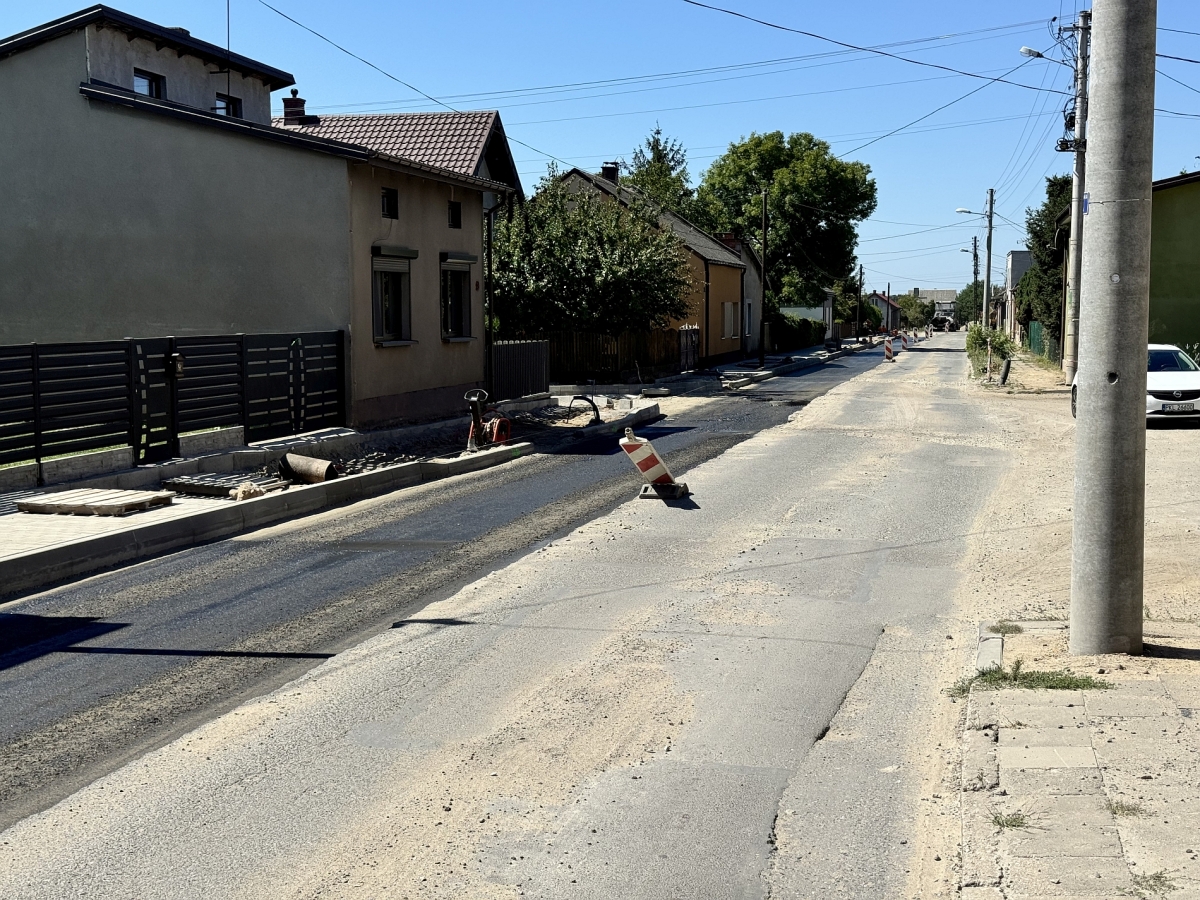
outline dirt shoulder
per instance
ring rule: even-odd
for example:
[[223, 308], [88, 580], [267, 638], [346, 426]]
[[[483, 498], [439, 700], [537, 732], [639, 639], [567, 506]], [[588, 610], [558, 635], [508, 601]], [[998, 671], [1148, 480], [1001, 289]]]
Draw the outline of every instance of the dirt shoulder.
[[[1053, 896], [1200, 896], [1199, 830], [1189, 783], [1200, 757], [1200, 732], [1192, 718], [1192, 704], [1200, 705], [1200, 623], [1195, 605], [1200, 589], [1200, 477], [1193, 463], [1200, 451], [1200, 427], [1151, 428], [1147, 435], [1145, 629], [1147, 656], [1069, 657], [1066, 651], [1070, 589], [1075, 425], [1062, 375], [1024, 354], [1014, 361], [1007, 387], [972, 382], [972, 390], [1015, 458], [973, 526], [958, 603], [964, 645], [972, 644], [979, 622], [1016, 621], [1024, 630], [1005, 637], [1004, 665], [1020, 659], [1024, 668], [1089, 676], [1105, 683], [1104, 690], [974, 692], [956, 703], [956, 735], [942, 731], [929, 739], [957, 741], [958, 766], [927, 787], [933, 797], [921, 812], [927, 854], [955, 860], [956, 879], [923, 879], [919, 895], [982, 898]], [[957, 677], [974, 674], [975, 654], [967, 652]], [[943, 672], [943, 688], [950, 689], [955, 673]]]

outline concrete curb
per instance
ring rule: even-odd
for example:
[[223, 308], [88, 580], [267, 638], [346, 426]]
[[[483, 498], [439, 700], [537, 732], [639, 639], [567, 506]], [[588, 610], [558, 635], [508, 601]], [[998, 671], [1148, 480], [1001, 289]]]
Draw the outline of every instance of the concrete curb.
[[129, 528], [64, 543], [0, 561], [0, 582], [5, 596], [44, 587], [71, 577], [225, 537], [334, 506], [361, 500], [430, 480], [489, 468], [520, 457], [533, 449], [530, 443], [524, 442], [483, 451], [470, 457], [407, 463], [312, 485], [297, 486], [244, 501], [233, 502], [176, 518], [139, 525], [134, 521]]
[[976, 669], [979, 673], [993, 668], [1003, 668], [1003, 658], [1004, 638], [1002, 634], [994, 633], [989, 630], [995, 623], [985, 621], [978, 624], [978, 642], [976, 658]]
[[803, 369], [817, 366], [836, 359], [874, 347], [873, 342], [856, 347], [849, 348], [818, 357], [808, 357], [785, 364], [772, 369], [754, 373], [750, 375], [725, 381], [722, 386], [732, 389], [737, 389], [751, 384], [761, 382], [785, 374]]
[[626, 427], [632, 427], [657, 418], [660, 414], [659, 404], [654, 403], [637, 409], [621, 418], [604, 424], [585, 427], [577, 435], [581, 438], [587, 438], [602, 435], [622, 433]]

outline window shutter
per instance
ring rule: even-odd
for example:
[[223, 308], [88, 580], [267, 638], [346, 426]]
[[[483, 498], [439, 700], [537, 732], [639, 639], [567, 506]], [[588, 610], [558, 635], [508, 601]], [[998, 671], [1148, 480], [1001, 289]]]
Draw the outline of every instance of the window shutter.
[[404, 272], [406, 273], [410, 271], [410, 260], [402, 258], [378, 256], [372, 257], [372, 271]]

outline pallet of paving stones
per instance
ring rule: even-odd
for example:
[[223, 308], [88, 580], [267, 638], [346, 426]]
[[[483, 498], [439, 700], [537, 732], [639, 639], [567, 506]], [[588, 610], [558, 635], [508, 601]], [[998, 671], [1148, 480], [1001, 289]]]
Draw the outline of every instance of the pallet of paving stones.
[[289, 482], [274, 475], [255, 474], [206, 473], [174, 477], [163, 482], [163, 488], [179, 493], [197, 496], [229, 498], [241, 485], [249, 483], [260, 489], [265, 493], [283, 489], [289, 486]]
[[129, 513], [171, 504], [176, 493], [170, 491], [153, 491], [86, 489], [77, 489], [47, 494], [42, 494], [17, 502], [17, 510], [27, 513], [113, 516], [123, 516]]

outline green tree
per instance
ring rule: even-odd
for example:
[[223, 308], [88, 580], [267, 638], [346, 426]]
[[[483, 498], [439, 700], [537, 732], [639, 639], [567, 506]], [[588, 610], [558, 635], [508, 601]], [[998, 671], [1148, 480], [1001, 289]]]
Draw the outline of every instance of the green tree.
[[502, 334], [513, 337], [557, 329], [572, 329], [617, 335], [626, 330], [643, 330], [664, 325], [687, 314], [691, 280], [684, 250], [672, 231], [660, 228], [653, 213], [645, 207], [627, 207], [597, 195], [569, 192], [552, 167], [530, 199], [497, 221], [493, 239], [493, 280], [496, 315]]
[[751, 136], [734, 144], [706, 170], [692, 208], [692, 221], [711, 231], [731, 231], [761, 249], [761, 193], [766, 188], [769, 223], [766, 260], [767, 285], [765, 303], [769, 312], [783, 306], [816, 306], [824, 301], [824, 289], [852, 276], [855, 268], [856, 224], [869, 216], [877, 206], [876, 186], [865, 163], [837, 160], [826, 143], [807, 133], [784, 134], [779, 131]]
[[982, 280], [976, 280], [957, 293], [955, 301], [954, 314], [955, 322], [960, 325], [966, 323], [976, 321], [980, 316], [984, 286]]
[[686, 162], [686, 152], [682, 144], [677, 140], [664, 136], [661, 127], [657, 125], [641, 146], [633, 151], [632, 162], [624, 165], [626, 173], [622, 178], [622, 183], [637, 189], [645, 196], [664, 208], [681, 216], [688, 217], [695, 193], [690, 184], [690, 177]]
[[904, 295], [898, 301], [901, 311], [901, 318], [912, 328], [922, 328], [932, 320], [935, 312], [935, 305], [932, 300], [927, 302], [911, 295]]
[[1050, 176], [1046, 180], [1046, 198], [1039, 207], [1026, 209], [1027, 248], [1031, 251], [1032, 265], [1016, 286], [1017, 314], [1018, 320], [1026, 329], [1031, 321], [1039, 321], [1056, 341], [1062, 330], [1061, 311], [1064, 286], [1062, 268], [1064, 254], [1056, 237], [1058, 218], [1070, 204], [1072, 188], [1071, 175]]

